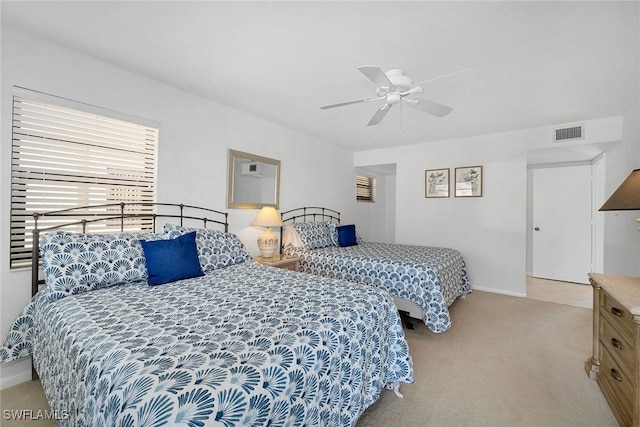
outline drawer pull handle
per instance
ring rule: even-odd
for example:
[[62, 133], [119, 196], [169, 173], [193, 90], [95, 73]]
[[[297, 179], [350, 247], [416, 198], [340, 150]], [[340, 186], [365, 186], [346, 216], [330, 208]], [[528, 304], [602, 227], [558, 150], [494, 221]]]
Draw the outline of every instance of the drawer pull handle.
[[610, 371], [611, 376], [617, 381], [620, 382], [622, 381], [622, 379], [621, 377], [614, 368], [611, 368]]
[[613, 346], [614, 347], [620, 350], [622, 350], [622, 346], [620, 342], [615, 338], [611, 338], [611, 343]]
[[611, 311], [612, 314], [618, 317], [622, 317], [622, 311], [619, 309], [615, 307], [611, 307], [610, 311]]

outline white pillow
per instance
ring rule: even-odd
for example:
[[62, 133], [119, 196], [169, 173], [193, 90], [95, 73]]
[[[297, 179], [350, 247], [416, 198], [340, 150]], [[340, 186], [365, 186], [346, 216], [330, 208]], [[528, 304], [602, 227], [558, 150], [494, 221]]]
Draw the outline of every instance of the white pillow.
[[283, 240], [282, 242], [284, 250], [291, 248], [303, 248], [304, 244], [297, 231], [296, 228], [291, 225], [287, 225], [284, 229], [283, 236]]

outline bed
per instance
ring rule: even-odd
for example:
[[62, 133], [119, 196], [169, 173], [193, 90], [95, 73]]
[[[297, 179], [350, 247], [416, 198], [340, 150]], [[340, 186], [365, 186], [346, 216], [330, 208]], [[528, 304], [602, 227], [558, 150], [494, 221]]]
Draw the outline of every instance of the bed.
[[[398, 391], [401, 384], [414, 382], [412, 362], [398, 313], [388, 293], [367, 286], [268, 267], [253, 261], [236, 235], [228, 233], [226, 218], [213, 224], [223, 224], [225, 232], [208, 228], [190, 227], [184, 226], [182, 210], [177, 224], [165, 223], [162, 232], [74, 233], [59, 229], [34, 232], [34, 260], [41, 254], [44, 284], [12, 326], [0, 350], [0, 362], [5, 363], [30, 355], [58, 425], [114, 426], [209, 425], [336, 425], [353, 426], [364, 410], [376, 401], [385, 387]], [[196, 262], [201, 269], [190, 276], [157, 284], [174, 276], [158, 274], [161, 270], [186, 270]]]
[[399, 310], [410, 317], [420, 319], [433, 332], [440, 333], [450, 328], [449, 305], [471, 292], [465, 261], [459, 251], [449, 248], [371, 242], [367, 242], [358, 237], [353, 224], [340, 226], [340, 212], [322, 207], [304, 207], [282, 212], [282, 219], [285, 224], [281, 238], [283, 254], [300, 257], [300, 271], [316, 275], [372, 285], [387, 291], [392, 295]]

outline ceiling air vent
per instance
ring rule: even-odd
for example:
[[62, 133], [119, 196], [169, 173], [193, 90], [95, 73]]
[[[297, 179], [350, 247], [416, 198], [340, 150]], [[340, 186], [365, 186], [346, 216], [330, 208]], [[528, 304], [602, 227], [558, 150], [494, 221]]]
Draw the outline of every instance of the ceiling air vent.
[[584, 125], [575, 126], [564, 128], [555, 129], [554, 134], [554, 142], [569, 141], [583, 139], [584, 137]]

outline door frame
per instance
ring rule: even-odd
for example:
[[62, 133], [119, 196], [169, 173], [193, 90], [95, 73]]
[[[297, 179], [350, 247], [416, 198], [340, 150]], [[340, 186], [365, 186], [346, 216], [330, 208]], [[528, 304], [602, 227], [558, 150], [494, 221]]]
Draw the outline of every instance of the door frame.
[[597, 210], [604, 204], [606, 197], [605, 185], [606, 173], [606, 157], [604, 152], [592, 160], [592, 202], [593, 217], [592, 226], [592, 268], [594, 272], [602, 273], [604, 266], [604, 215]]
[[526, 230], [526, 275], [531, 277], [533, 265], [533, 170], [539, 168], [585, 165], [591, 165], [592, 175], [592, 268], [593, 272], [601, 272], [603, 267], [604, 235], [604, 219], [601, 213], [598, 212], [599, 207], [604, 203], [605, 193], [606, 158], [604, 152], [589, 161], [584, 161], [532, 164], [527, 164], [527, 207]]

